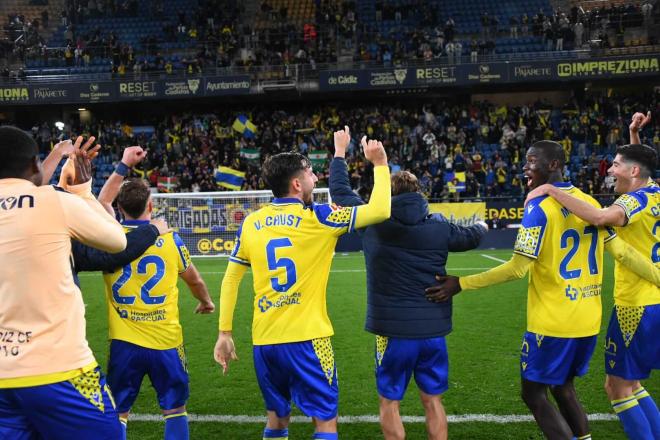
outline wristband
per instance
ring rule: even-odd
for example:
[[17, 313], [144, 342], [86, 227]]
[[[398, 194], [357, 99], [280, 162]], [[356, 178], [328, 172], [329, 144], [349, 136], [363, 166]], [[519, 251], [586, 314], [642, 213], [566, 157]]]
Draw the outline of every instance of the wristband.
[[131, 168], [122, 162], [120, 162], [117, 166], [114, 172], [121, 176], [126, 177], [129, 173]]

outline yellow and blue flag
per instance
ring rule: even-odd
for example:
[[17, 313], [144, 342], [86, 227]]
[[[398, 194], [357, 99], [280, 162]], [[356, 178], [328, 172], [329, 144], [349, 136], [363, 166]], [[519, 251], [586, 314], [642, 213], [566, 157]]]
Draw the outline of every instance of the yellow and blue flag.
[[231, 168], [223, 166], [219, 166], [216, 171], [215, 178], [217, 185], [223, 187], [234, 190], [240, 190], [245, 180], [245, 173]]
[[257, 128], [255, 124], [250, 121], [247, 116], [242, 114], [238, 115], [233, 124], [232, 127], [234, 130], [242, 134], [247, 138], [254, 138], [257, 131]]

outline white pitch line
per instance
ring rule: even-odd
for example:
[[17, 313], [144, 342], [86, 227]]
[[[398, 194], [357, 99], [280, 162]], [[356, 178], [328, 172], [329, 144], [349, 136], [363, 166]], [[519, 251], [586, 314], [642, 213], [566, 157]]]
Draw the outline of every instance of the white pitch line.
[[[489, 267], [465, 267], [461, 268], [445, 268], [449, 272], [458, 271], [481, 270], [485, 270], [492, 269]], [[365, 273], [367, 269], [338, 269], [336, 270], [331, 270], [330, 273]], [[85, 272], [77, 274], [80, 277], [99, 276], [102, 274], [99, 272]], [[221, 275], [225, 273], [225, 271], [200, 271], [200, 274], [213, 275]]]
[[[447, 415], [448, 423], [470, 423], [475, 422], [505, 424], [534, 422], [532, 415], [519, 415], [515, 414], [509, 415], [481, 414], [465, 414], [461, 415]], [[191, 422], [208, 423], [225, 423], [252, 424], [263, 423], [267, 420], [265, 416], [231, 415], [215, 415], [193, 414], [188, 413], [188, 417]], [[351, 415], [343, 416], [339, 415], [339, 424], [348, 424], [379, 423], [379, 416], [375, 415]], [[128, 421], [151, 422], [160, 422], [163, 420], [161, 415], [155, 414], [131, 414]], [[588, 415], [589, 421], [609, 421], [618, 420], [614, 414], [609, 414], [598, 413]], [[422, 416], [402, 416], [403, 423], [424, 423], [426, 419]], [[304, 416], [291, 416], [291, 422], [296, 423], [309, 423], [311, 419]]]
[[480, 254], [482, 257], [493, 260], [498, 262], [503, 263], [507, 262], [507, 260], [505, 260], [495, 257], [485, 254]]

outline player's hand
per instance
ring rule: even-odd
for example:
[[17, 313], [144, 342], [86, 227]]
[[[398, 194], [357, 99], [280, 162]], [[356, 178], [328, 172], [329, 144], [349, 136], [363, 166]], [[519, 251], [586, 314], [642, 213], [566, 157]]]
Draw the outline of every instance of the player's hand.
[[146, 150], [139, 146], [132, 146], [125, 148], [122, 158], [121, 162], [122, 162], [126, 165], [131, 168], [141, 162], [146, 156]]
[[160, 218], [153, 218], [149, 223], [157, 227], [160, 236], [168, 233], [172, 231], [172, 230], [167, 223], [166, 219]]
[[74, 152], [74, 147], [73, 142], [69, 139], [65, 140], [63, 140], [57, 143], [53, 148], [55, 150], [62, 156], [60, 157], [67, 157], [72, 153]]
[[552, 189], [553, 185], [549, 184], [542, 184], [529, 192], [525, 200], [524, 205], [525, 207], [532, 199], [543, 196], [548, 195]]
[[351, 141], [350, 130], [348, 126], [344, 126], [344, 130], [341, 130], [334, 132], [334, 141], [335, 153], [334, 157], [344, 158], [348, 147]]
[[460, 286], [459, 279], [458, 277], [450, 275], [444, 276], [436, 275], [436, 279], [441, 283], [439, 285], [435, 285], [425, 289], [425, 295], [429, 301], [438, 303], [448, 301], [462, 290]]
[[640, 112], [636, 112], [632, 117], [631, 123], [629, 127], [630, 131], [634, 132], [636, 133], [651, 121], [651, 113], [649, 110], [646, 115]]
[[73, 163], [75, 172], [74, 176], [67, 176], [67, 185], [76, 185], [87, 182], [91, 179], [91, 160], [97, 155], [101, 147], [100, 145], [94, 146], [95, 137], [90, 136], [87, 141], [83, 144], [83, 136], [78, 136], [73, 146], [73, 152], [69, 154], [69, 159], [71, 159]]
[[375, 166], [387, 166], [387, 156], [384, 148], [381, 142], [375, 140], [371, 140], [367, 141], [366, 135], [361, 140], [361, 145], [362, 145], [365, 157], [368, 160]]
[[238, 359], [235, 350], [235, 348], [231, 332], [220, 332], [214, 350], [214, 358], [221, 366], [223, 370], [223, 375], [227, 373], [229, 368], [229, 362], [233, 360], [237, 361]]
[[214, 312], [215, 308], [215, 307], [214, 303], [210, 300], [202, 302], [201, 302], [196, 306], [195, 313], [198, 314], [210, 314]]

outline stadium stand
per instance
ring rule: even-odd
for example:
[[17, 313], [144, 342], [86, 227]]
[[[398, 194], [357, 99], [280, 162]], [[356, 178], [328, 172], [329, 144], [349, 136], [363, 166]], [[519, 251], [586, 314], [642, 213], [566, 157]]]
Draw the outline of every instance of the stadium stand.
[[[489, 0], [473, 0], [458, 2], [407, 0], [307, 1], [273, 0], [239, 2], [232, 0], [129, 0], [120, 2], [97, 0], [57, 0], [49, 3], [50, 28], [34, 50], [18, 50], [25, 61], [25, 76], [96, 74], [99, 79], [109, 78], [110, 72], [120, 76], [152, 71], [193, 74], [216, 68], [248, 69], [258, 77], [291, 77], [296, 70], [290, 65], [307, 65], [312, 71], [320, 64], [350, 61], [379, 63], [385, 66], [409, 64], [414, 61], [456, 63], [509, 60], [583, 57], [585, 51], [652, 46], [657, 43], [660, 11], [657, 3], [577, 2], [568, 10], [555, 9], [548, 0], [502, 3]], [[19, 14], [31, 19], [44, 9], [30, 5]], [[10, 0], [1, 6], [5, 12], [28, 0]]]
[[[478, 198], [521, 198], [525, 190], [521, 173], [525, 149], [536, 140], [556, 139], [564, 146], [568, 160], [564, 176], [589, 194], [611, 194], [613, 183], [606, 173], [617, 146], [626, 143], [628, 118], [634, 111], [649, 109], [656, 113], [660, 112], [660, 93], [644, 97], [618, 96], [591, 98], [557, 107], [542, 102], [518, 107], [479, 102], [462, 106], [449, 103], [418, 102], [391, 109], [377, 103], [367, 106], [344, 103], [333, 106], [307, 106], [303, 110], [286, 107], [262, 106], [247, 112], [257, 129], [253, 137], [247, 137], [231, 128], [238, 110], [226, 110], [212, 114], [180, 114], [160, 119], [145, 119], [138, 128], [117, 121], [113, 123], [97, 123], [70, 128], [77, 133], [95, 133], [104, 150], [96, 164], [95, 192], [99, 190], [106, 178], [111, 174], [124, 146], [139, 144], [149, 148], [149, 156], [139, 174], [147, 178], [155, 188], [161, 177], [172, 177], [176, 191], [218, 191], [214, 175], [218, 166], [227, 166], [246, 173], [243, 190], [265, 189], [258, 166], [269, 155], [294, 148], [315, 158], [319, 187], [327, 184], [327, 159], [332, 155], [331, 134], [342, 123], [348, 123], [357, 132], [383, 140], [393, 170], [409, 170], [417, 175], [427, 196], [433, 200], [457, 201]], [[370, 192], [369, 170], [359, 157], [357, 145], [353, 145], [347, 156], [353, 187], [366, 194]], [[660, 123], [656, 117], [642, 132], [643, 142], [660, 144]], [[52, 142], [54, 135], [45, 124], [32, 129], [45, 154]], [[452, 185], [459, 185], [458, 193], [452, 190]]]

